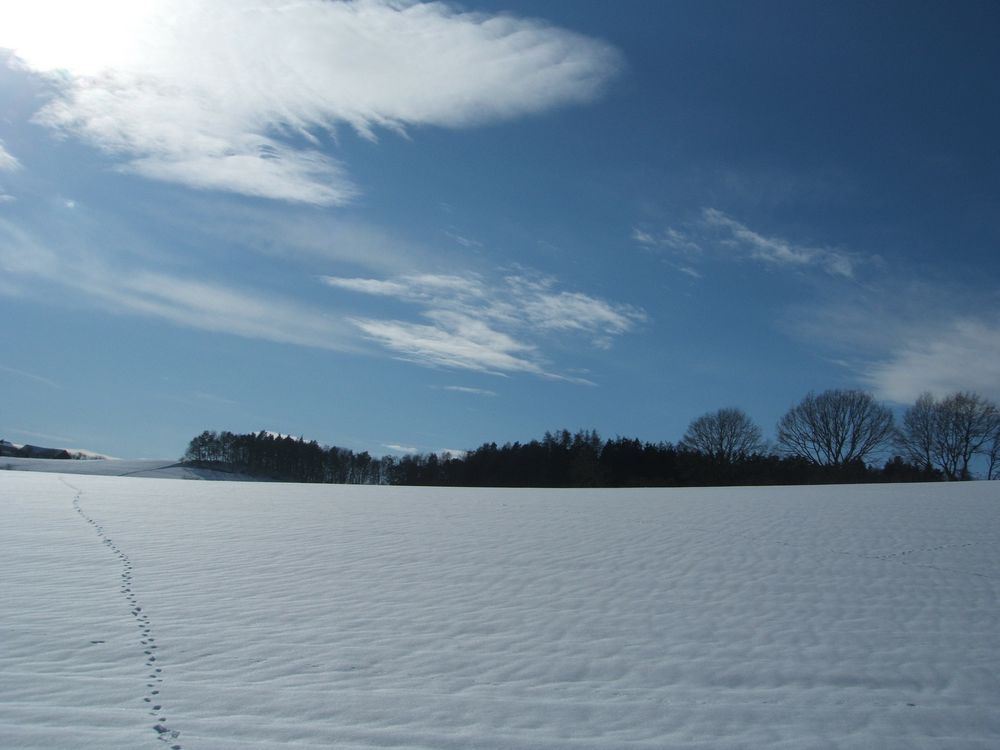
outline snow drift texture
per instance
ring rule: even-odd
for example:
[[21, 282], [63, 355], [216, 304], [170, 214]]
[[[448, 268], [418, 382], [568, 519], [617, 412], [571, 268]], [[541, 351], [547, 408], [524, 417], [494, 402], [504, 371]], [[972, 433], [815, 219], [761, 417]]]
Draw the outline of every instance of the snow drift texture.
[[994, 748], [1000, 746], [1000, 485], [993, 483], [720, 490], [512, 491], [243, 484], [0, 472], [0, 746], [7, 748], [172, 748], [210, 750], [300, 748], [496, 749], [627, 748]]

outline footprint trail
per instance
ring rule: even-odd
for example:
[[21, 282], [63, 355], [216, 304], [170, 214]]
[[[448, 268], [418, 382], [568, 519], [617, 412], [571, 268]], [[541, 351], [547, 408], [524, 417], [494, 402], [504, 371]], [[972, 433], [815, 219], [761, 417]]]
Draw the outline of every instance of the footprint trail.
[[73, 508], [95, 531], [105, 547], [118, 558], [122, 566], [120, 577], [120, 592], [127, 603], [132, 617], [139, 632], [138, 642], [142, 649], [148, 676], [145, 685], [146, 691], [141, 700], [149, 714], [156, 722], [152, 727], [158, 739], [166, 743], [174, 742], [169, 746], [170, 750], [183, 750], [182, 746], [175, 743], [181, 732], [171, 728], [159, 697], [164, 677], [164, 673], [156, 654], [158, 648], [150, 619], [141, 606], [133, 585], [133, 565], [129, 557], [115, 542], [100, 524], [83, 510], [81, 503], [82, 491], [62, 480], [71, 489], [76, 493], [73, 502]]

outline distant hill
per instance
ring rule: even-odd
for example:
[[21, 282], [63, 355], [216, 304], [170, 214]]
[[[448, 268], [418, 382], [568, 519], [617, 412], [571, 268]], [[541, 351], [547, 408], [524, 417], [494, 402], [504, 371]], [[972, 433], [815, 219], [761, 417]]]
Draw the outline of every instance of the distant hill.
[[11, 471], [46, 472], [64, 474], [106, 476], [125, 476], [170, 479], [218, 480], [239, 481], [259, 481], [255, 478], [242, 473], [217, 469], [195, 467], [179, 463], [171, 459], [125, 459], [107, 458], [103, 460], [66, 460], [62, 458], [40, 458], [0, 454], [0, 472]]
[[0, 440], [0, 456], [10, 457], [56, 459], [68, 459], [79, 458], [66, 449], [54, 448], [50, 448], [32, 445], [20, 445], [4, 440]]

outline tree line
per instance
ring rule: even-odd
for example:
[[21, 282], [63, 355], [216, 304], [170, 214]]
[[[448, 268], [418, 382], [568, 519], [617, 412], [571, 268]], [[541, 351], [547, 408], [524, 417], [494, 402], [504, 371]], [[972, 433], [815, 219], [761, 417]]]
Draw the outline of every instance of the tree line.
[[[679, 443], [650, 443], [628, 438], [603, 439], [594, 431], [558, 431], [525, 443], [486, 443], [462, 455], [419, 454], [381, 457], [265, 432], [243, 435], [205, 431], [191, 441], [183, 460], [288, 481], [439, 486], [590, 487], [751, 485], [964, 480], [973, 478], [972, 463], [981, 459], [988, 479], [1000, 478], [1000, 411], [992, 401], [972, 393], [956, 393], [939, 400], [924, 393], [896, 425], [892, 411], [864, 390], [831, 390], [807, 395], [778, 421], [775, 444], [766, 442], [759, 427], [741, 410], [731, 406], [693, 419]], [[870, 463], [876, 456], [892, 456], [879, 466]]]
[[[990, 400], [972, 392], [956, 392], [939, 400], [929, 393], [922, 394], [913, 405], [904, 411], [901, 424], [897, 425], [892, 411], [869, 393], [858, 390], [829, 390], [819, 394], [810, 393], [781, 417], [777, 425], [776, 448], [779, 455], [804, 459], [816, 466], [836, 468], [868, 461], [871, 457], [895, 451], [897, 455], [890, 462], [898, 467], [909, 465], [928, 477], [938, 476], [951, 481], [973, 479], [972, 464], [978, 458], [984, 463], [986, 479], [1000, 478], [1000, 408]], [[766, 451], [759, 428], [739, 409], [722, 409], [715, 413], [703, 415], [691, 423], [682, 443], [725, 462]]]
[[6, 440], [0, 439], [0, 457], [40, 458], [49, 459], [67, 459], [80, 458], [79, 454], [73, 454], [64, 449], [40, 447], [41, 446], [27, 445], [18, 446]]
[[205, 431], [191, 440], [181, 461], [197, 466], [214, 468], [277, 480], [310, 483], [367, 484], [390, 484], [388, 471], [395, 461], [392, 457], [376, 458], [365, 452], [356, 453], [352, 450], [338, 447], [322, 447], [316, 442], [263, 431], [256, 433], [238, 434], [227, 431]]

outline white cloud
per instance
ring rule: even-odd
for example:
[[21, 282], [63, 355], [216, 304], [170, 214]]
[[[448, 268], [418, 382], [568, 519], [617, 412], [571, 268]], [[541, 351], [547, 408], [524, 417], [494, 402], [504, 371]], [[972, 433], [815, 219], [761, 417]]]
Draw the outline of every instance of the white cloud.
[[393, 297], [404, 297], [408, 292], [409, 286], [394, 281], [360, 278], [344, 278], [326, 276], [322, 278], [325, 283], [331, 286], [351, 291], [374, 295]]
[[417, 454], [420, 451], [416, 447], [404, 445], [396, 443], [382, 443], [380, 446], [392, 452], [407, 455]]
[[[13, 172], [21, 169], [21, 164], [19, 160], [6, 150], [4, 142], [0, 139], [0, 172]], [[16, 201], [15, 197], [4, 192], [2, 184], [0, 187], [0, 204]]]
[[344, 351], [356, 348], [356, 333], [343, 319], [275, 295], [166, 273], [129, 270], [121, 258], [113, 267], [84, 250], [63, 245], [56, 250], [12, 223], [0, 219], [0, 268], [7, 278], [21, 279], [22, 285], [40, 284], [44, 297], [50, 298], [55, 294], [70, 301], [75, 295], [114, 313], [138, 314], [169, 321], [182, 326], [281, 343]]
[[412, 271], [432, 263], [449, 263], [449, 256], [436, 248], [425, 246], [379, 226], [345, 218], [340, 212], [316, 211], [309, 208], [266, 203], [250, 206], [220, 197], [206, 200], [206, 196], [187, 195], [156, 211], [155, 215], [158, 220], [175, 227], [178, 234], [195, 231], [199, 240], [209, 246], [222, 244], [235, 246], [297, 265], [318, 273], [333, 266], [365, 269], [370, 273], [386, 274]]
[[391, 297], [411, 302], [433, 301], [442, 299], [442, 295], [455, 295], [454, 301], [462, 300], [467, 302], [470, 298], [481, 299], [484, 295], [483, 283], [474, 275], [464, 276], [433, 274], [411, 274], [387, 280], [364, 278], [347, 278], [328, 276], [321, 277], [328, 286], [371, 295]]
[[423, 365], [450, 367], [497, 374], [524, 372], [542, 375], [547, 374], [540, 366], [524, 355], [534, 353], [534, 347], [516, 340], [509, 335], [496, 330], [480, 320], [455, 313], [437, 311], [429, 314], [433, 321], [431, 325], [394, 321], [357, 319], [356, 324], [367, 336], [395, 352], [404, 359]]
[[6, 171], [11, 172], [21, 169], [21, 164], [18, 159], [11, 154], [6, 150], [4, 142], [0, 139], [0, 172]]
[[582, 293], [555, 291], [555, 279], [543, 276], [531, 278], [520, 274], [506, 275], [498, 284], [490, 285], [479, 275], [413, 274], [387, 280], [323, 276], [324, 283], [334, 287], [373, 295], [393, 297], [407, 302], [424, 304], [430, 309], [448, 310], [501, 324], [510, 324], [542, 331], [577, 331], [602, 336], [626, 333], [646, 319], [646, 313], [632, 306], [612, 303]]
[[626, 333], [647, 319], [644, 311], [628, 305], [614, 304], [582, 293], [557, 291], [554, 279], [543, 277], [530, 278], [520, 274], [508, 275], [491, 285], [478, 275], [451, 275], [417, 274], [385, 279], [323, 277], [324, 282], [335, 288], [377, 296], [386, 296], [418, 306], [424, 322], [418, 323], [372, 318], [356, 318], [354, 323], [370, 338], [406, 359], [422, 364], [496, 373], [525, 372], [581, 382], [587, 381], [554, 375], [543, 365], [537, 340], [556, 333], [579, 333], [590, 338], [592, 345], [608, 349], [613, 337]]
[[154, 316], [187, 327], [276, 342], [333, 350], [349, 350], [351, 337], [340, 320], [291, 301], [246, 290], [158, 273], [142, 273], [102, 279], [87, 285], [87, 291], [103, 301], [111, 309]]
[[491, 390], [471, 387], [451, 385], [453, 386], [442, 386], [441, 389], [449, 391], [472, 395], [476, 395], [490, 397], [498, 396], [496, 392]]
[[[231, 191], [251, 196], [315, 204], [343, 204], [359, 193], [338, 163], [316, 151], [300, 152], [271, 142], [261, 145], [257, 153], [252, 147], [241, 153], [192, 153], [162, 154], [135, 159], [130, 164], [131, 170], [145, 177], [184, 184], [190, 187]], [[270, 149], [269, 155], [263, 156], [264, 145]]]
[[651, 249], [667, 249], [685, 255], [698, 256], [702, 254], [703, 250], [699, 244], [690, 236], [686, 233], [673, 227], [667, 227], [657, 234], [653, 234], [640, 228], [633, 228], [631, 238], [642, 246]]
[[49, 77], [59, 93], [36, 117], [43, 124], [82, 138], [126, 160], [126, 168], [152, 178], [263, 197], [317, 204], [338, 204], [348, 201], [358, 192], [340, 163], [321, 152], [322, 135], [344, 123], [373, 141], [379, 128], [399, 132], [411, 126], [461, 127], [518, 117], [594, 98], [622, 64], [620, 53], [605, 43], [529, 19], [464, 12], [449, 4], [396, 0], [303, 0], [293, 3], [276, 0], [100, 0], [84, 4], [69, 0], [35, 0], [0, 6], [0, 47], [11, 49], [24, 67]]
[[640, 244], [646, 246], [656, 246], [658, 243], [655, 237], [649, 233], [638, 228], [634, 228], [631, 234], [631, 238]]
[[646, 320], [645, 312], [628, 305], [614, 304], [577, 292], [553, 292], [554, 280], [546, 278], [533, 280], [522, 276], [508, 276], [505, 280], [516, 301], [515, 305], [529, 324], [543, 331], [578, 331], [597, 335], [602, 338], [627, 332], [638, 323]]
[[483, 247], [483, 243], [479, 241], [462, 235], [450, 230], [446, 230], [443, 234], [462, 247], [471, 250], [479, 249]]
[[956, 265], [950, 278], [942, 278], [939, 267], [910, 267], [887, 278], [876, 279], [868, 283], [823, 290], [787, 311], [781, 327], [789, 334], [840, 367], [846, 367], [861, 385], [874, 391], [879, 398], [909, 405], [925, 390], [940, 396], [968, 389], [1000, 400], [1000, 317], [982, 312], [996, 309], [996, 290], [972, 282]]
[[780, 324], [785, 331], [804, 343], [834, 350], [837, 357], [849, 360], [861, 358], [867, 361], [883, 360], [904, 341], [915, 340], [941, 329], [941, 322], [954, 319], [962, 310], [975, 309], [976, 304], [982, 304], [981, 296], [969, 289], [960, 289], [929, 274], [928, 281], [920, 280], [910, 268], [904, 273], [898, 273], [890, 278], [876, 278], [865, 284], [818, 287], [804, 300], [788, 308]]
[[[557, 290], [554, 280], [510, 274], [491, 284], [477, 274], [410, 274], [387, 279], [322, 277], [326, 284], [342, 293], [333, 304], [309, 305], [272, 292], [178, 273], [176, 265], [149, 246], [83, 207], [43, 229], [30, 230], [0, 217], [0, 293], [63, 300], [68, 306], [83, 303], [119, 314], [141, 315], [196, 329], [276, 342], [339, 351], [362, 351], [375, 342], [396, 356], [422, 364], [501, 374], [520, 372], [581, 383], [590, 381], [553, 373], [543, 352], [556, 334], [563, 347], [571, 334], [588, 337], [594, 345], [604, 347], [645, 319], [644, 312], [630, 306], [614, 304], [585, 294]], [[417, 320], [358, 310], [358, 300], [349, 298], [353, 293], [413, 305]]]
[[746, 225], [715, 208], [704, 208], [697, 220], [680, 229], [669, 226], [655, 233], [639, 227], [633, 228], [630, 238], [646, 251], [667, 252], [679, 261], [669, 265], [694, 278], [702, 278], [695, 265], [709, 258], [709, 250], [715, 249], [714, 256], [735, 255], [777, 267], [806, 269], [817, 268], [831, 275], [850, 279], [854, 277], [855, 267], [862, 261], [857, 255], [826, 248], [820, 248], [794, 243], [779, 237], [764, 235], [751, 229]]
[[938, 330], [914, 330], [905, 342], [895, 346], [887, 358], [870, 367], [865, 375], [865, 380], [880, 397], [901, 403], [911, 403], [922, 393], [926, 391], [942, 396], [958, 391], [970, 390], [991, 398], [1000, 398], [1000, 322], [989, 323], [980, 319], [961, 318]]
[[855, 260], [846, 254], [838, 251], [795, 244], [778, 237], [763, 235], [750, 229], [745, 225], [715, 208], [705, 208], [702, 213], [702, 218], [705, 225], [722, 231], [726, 236], [724, 241], [753, 259], [778, 266], [795, 267], [818, 267], [832, 275], [853, 278]]

